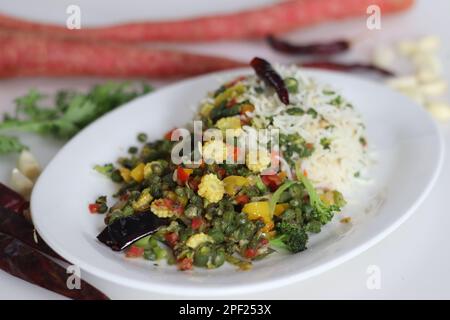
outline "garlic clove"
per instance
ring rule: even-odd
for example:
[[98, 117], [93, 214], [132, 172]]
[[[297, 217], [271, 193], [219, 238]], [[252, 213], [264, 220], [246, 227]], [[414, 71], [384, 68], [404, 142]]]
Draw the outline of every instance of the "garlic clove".
[[397, 45], [397, 49], [400, 54], [405, 56], [409, 56], [417, 52], [418, 50], [418, 46], [414, 41], [404, 40], [405, 41], [400, 41]]
[[391, 49], [387, 47], [379, 47], [375, 49], [373, 56], [373, 64], [381, 68], [385, 68], [388, 69], [392, 66], [395, 59], [395, 52]]
[[441, 40], [438, 36], [430, 35], [422, 38], [417, 42], [417, 46], [420, 51], [425, 52], [435, 52], [440, 48], [441, 44]]
[[411, 57], [412, 61], [416, 68], [418, 72], [425, 70], [436, 73], [436, 74], [440, 74], [443, 72], [443, 68], [442, 63], [438, 57], [434, 55], [426, 53], [419, 53], [421, 54], [416, 54]]
[[431, 102], [427, 104], [427, 108], [434, 118], [441, 121], [449, 121], [450, 119], [450, 106], [448, 103], [444, 102]]
[[41, 168], [37, 160], [34, 155], [30, 152], [26, 150], [23, 150], [20, 155], [17, 163], [17, 167], [22, 173], [24, 175], [28, 178], [33, 181], [36, 181], [37, 177], [39, 176], [41, 172]]
[[447, 83], [444, 80], [440, 79], [434, 81], [420, 85], [420, 91], [425, 95], [429, 97], [435, 97], [443, 95], [446, 91], [448, 86], [447, 87]]
[[415, 76], [404, 76], [402, 77], [395, 77], [391, 78], [386, 81], [386, 84], [392, 88], [399, 90], [404, 89], [412, 89], [418, 86], [418, 82]]
[[26, 199], [29, 200], [33, 186], [34, 185], [32, 181], [18, 170], [19, 169], [15, 168], [12, 170], [11, 177], [11, 185], [12, 189], [19, 193], [21, 195]]
[[437, 80], [437, 79], [440, 75], [440, 74], [431, 69], [421, 69], [416, 73], [416, 77], [419, 82], [422, 83], [433, 82], [431, 81]]

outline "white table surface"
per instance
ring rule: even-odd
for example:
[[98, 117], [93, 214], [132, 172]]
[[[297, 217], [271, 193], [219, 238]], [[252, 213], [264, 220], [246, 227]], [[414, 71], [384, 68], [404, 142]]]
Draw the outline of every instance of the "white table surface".
[[[353, 259], [318, 276], [274, 290], [232, 297], [236, 299], [413, 299], [450, 298], [450, 210], [447, 202], [450, 188], [450, 163], [446, 161], [440, 177], [431, 194], [409, 220], [380, 243]], [[444, 43], [442, 54], [445, 64], [446, 77], [450, 80], [450, 2], [446, 0], [418, 0], [414, 9], [400, 16], [383, 18], [381, 31], [367, 31], [364, 20], [355, 20], [321, 26], [293, 33], [292, 39], [304, 40], [331, 39], [342, 37], [354, 39], [356, 43], [353, 51], [344, 58], [364, 60], [371, 48], [382, 43], [392, 43], [399, 39], [412, 38], [429, 34], [441, 35]], [[70, 4], [79, 4], [82, 11], [82, 24], [98, 24], [135, 19], [175, 17], [210, 12], [230, 11], [272, 1], [264, 0], [214, 2], [214, 8], [209, 0], [190, 1], [189, 5], [180, 0], [167, 0], [162, 3], [139, 0], [128, 0], [126, 7], [109, 1], [68, 0], [58, 1], [49, 0], [34, 2], [22, 0], [0, 2], [0, 11], [40, 20], [62, 23], [66, 17], [65, 8]], [[0, 81], [0, 112], [13, 109], [12, 99], [33, 87], [52, 93], [59, 88], [85, 88], [104, 79], [35, 79], [13, 79]], [[293, 59], [272, 53], [261, 41], [248, 42], [231, 42], [214, 44], [184, 45], [179, 48], [199, 52], [226, 55], [246, 61], [256, 54], [275, 61], [287, 62]], [[62, 299], [63, 297], [25, 282], [0, 271], [0, 299]], [[164, 295], [134, 290], [99, 279], [83, 273], [83, 277], [115, 299], [176, 299], [189, 297]], [[26, 135], [25, 140], [43, 164], [47, 163], [60, 147], [60, 143]], [[368, 289], [366, 283], [369, 276], [366, 269], [373, 265], [379, 266], [381, 273], [381, 289]], [[15, 156], [0, 157], [0, 181], [8, 182], [9, 173], [15, 162]], [[450, 149], [450, 125], [441, 125], [448, 151]], [[167, 83], [159, 81], [151, 81], [156, 87]], [[226, 296], [218, 298], [230, 299]]]

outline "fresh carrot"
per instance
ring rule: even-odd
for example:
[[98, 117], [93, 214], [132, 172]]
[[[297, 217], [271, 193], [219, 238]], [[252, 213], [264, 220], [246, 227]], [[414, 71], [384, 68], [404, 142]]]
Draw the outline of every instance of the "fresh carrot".
[[365, 17], [368, 6], [378, 4], [383, 14], [401, 11], [413, 6], [414, 0], [290, 0], [255, 9], [233, 13], [193, 18], [176, 21], [144, 22], [128, 23], [108, 26], [76, 29], [70, 30], [62, 26], [31, 22], [5, 15], [0, 15], [0, 27], [4, 28], [21, 30], [31, 32], [41, 32], [55, 36], [123, 41], [213, 41], [230, 39], [259, 38], [323, 22], [351, 17]]
[[0, 77], [25, 76], [99, 76], [122, 77], [145, 77], [154, 78], [177, 77], [199, 74], [242, 66], [242, 63], [224, 58], [186, 53], [168, 50], [152, 49], [134, 45], [62, 39], [55, 39], [43, 35], [29, 34], [0, 30]]

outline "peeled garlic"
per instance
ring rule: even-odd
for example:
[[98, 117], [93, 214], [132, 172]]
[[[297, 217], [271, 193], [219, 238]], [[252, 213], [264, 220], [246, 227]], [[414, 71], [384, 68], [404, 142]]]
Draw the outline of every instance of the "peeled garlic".
[[439, 76], [439, 73], [435, 72], [435, 70], [429, 69], [422, 69], [417, 72], [416, 75], [417, 80], [422, 83], [429, 82], [436, 80]]
[[375, 49], [373, 56], [373, 64], [381, 68], [389, 68], [392, 66], [393, 62], [395, 59], [395, 52], [391, 49], [387, 47], [379, 47]]
[[30, 152], [26, 150], [23, 150], [20, 155], [17, 163], [17, 167], [21, 172], [24, 175], [28, 178], [33, 181], [35, 181], [40, 174], [41, 172], [41, 168], [37, 160], [34, 155]]
[[425, 95], [431, 97], [441, 96], [442, 95], [446, 92], [447, 88], [447, 84], [444, 80], [440, 79], [427, 83], [423, 84], [420, 87], [421, 92]]
[[402, 77], [395, 77], [391, 78], [386, 81], [386, 84], [392, 88], [400, 90], [403, 89], [411, 89], [417, 86], [418, 84], [416, 77], [412, 76], [404, 76]]
[[428, 104], [427, 103], [427, 108], [432, 115], [438, 120], [442, 121], [446, 121], [450, 120], [450, 106], [448, 103], [444, 102], [432, 102]]
[[429, 35], [431, 36], [426, 36], [418, 40], [417, 47], [420, 51], [434, 52], [438, 50], [441, 44], [441, 39], [437, 36]]
[[33, 182], [16, 168], [15, 167], [12, 171], [11, 176], [11, 185], [12, 189], [19, 193], [21, 195], [26, 199], [28, 200], [30, 197], [31, 192], [33, 187]]
[[416, 52], [418, 51], [418, 47], [416, 43], [412, 41], [404, 40], [405, 41], [400, 41], [397, 46], [398, 52], [401, 54], [406, 56], [411, 55]]
[[441, 74], [443, 70], [443, 68], [442, 64], [440, 60], [436, 55], [425, 53], [420, 53], [412, 56], [412, 61], [418, 71], [419, 72], [423, 70], [427, 70], [434, 73]]

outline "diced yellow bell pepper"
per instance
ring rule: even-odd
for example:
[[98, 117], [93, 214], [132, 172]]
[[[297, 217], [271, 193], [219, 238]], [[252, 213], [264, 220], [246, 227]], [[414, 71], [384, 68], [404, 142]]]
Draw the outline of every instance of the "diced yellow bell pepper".
[[[250, 220], [255, 220], [262, 219], [266, 225], [262, 230], [263, 232], [267, 232], [273, 229], [274, 225], [273, 221], [270, 214], [270, 207], [268, 201], [260, 201], [258, 202], [251, 202], [247, 204], [243, 207], [242, 212], [246, 213]], [[282, 213], [288, 208], [288, 204], [277, 204], [275, 207], [274, 215], [278, 216]]]
[[129, 181], [130, 183], [131, 178], [130, 173], [132, 172], [129, 169], [125, 168], [121, 167], [123, 168], [119, 168], [119, 170], [120, 174], [124, 181], [128, 183]]
[[145, 166], [143, 163], [139, 163], [133, 170], [132, 169], [130, 175], [135, 181], [139, 183], [143, 181], [144, 179], [144, 172]]
[[150, 176], [153, 172], [152, 168], [152, 164], [151, 162], [146, 164], [145, 163], [144, 172], [144, 178], [146, 178]]
[[231, 117], [225, 117], [218, 120], [216, 124], [217, 128], [222, 129], [220, 130], [233, 129], [240, 129], [241, 127], [241, 121], [239, 116], [235, 116]]
[[222, 180], [224, 184], [225, 191], [228, 195], [233, 196], [244, 186], [248, 184], [248, 179], [244, 177], [240, 176], [228, 176]]
[[261, 230], [266, 233], [271, 231], [274, 227], [274, 223], [275, 222], [271, 221], [267, 223], [266, 223], [264, 227]]
[[278, 204], [275, 206], [274, 215], [277, 216], [281, 215], [287, 208], [288, 210], [289, 205], [286, 203], [280, 203], [282, 204]]
[[214, 107], [215, 106], [209, 103], [206, 103], [202, 105], [200, 110], [200, 114], [205, 117], [208, 117], [211, 111]]
[[229, 99], [234, 98], [245, 92], [245, 87], [243, 84], [239, 83], [229, 88], [228, 88], [216, 97], [214, 102], [215, 106], [219, 105], [223, 102]]

